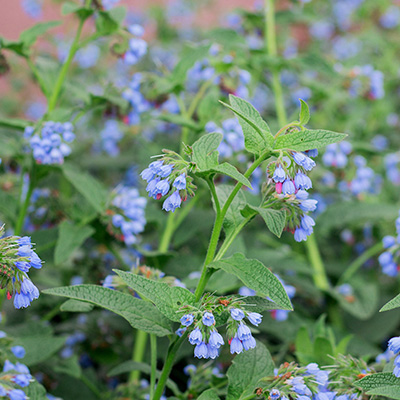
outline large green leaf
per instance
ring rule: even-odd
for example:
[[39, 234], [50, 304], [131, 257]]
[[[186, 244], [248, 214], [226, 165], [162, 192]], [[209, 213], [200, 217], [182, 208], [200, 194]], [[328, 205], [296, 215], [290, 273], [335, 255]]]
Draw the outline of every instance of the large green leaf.
[[181, 287], [172, 287], [165, 283], [154, 281], [139, 275], [119, 270], [114, 271], [122, 278], [125, 283], [139, 294], [156, 305], [156, 306], [165, 316], [173, 321], [178, 321], [187, 312], [181, 309], [182, 306], [187, 304], [192, 305], [195, 303], [195, 295], [186, 289]]
[[383, 306], [380, 310], [380, 312], [392, 310], [400, 307], [400, 294], [398, 295]]
[[231, 177], [249, 188], [252, 189], [251, 182], [232, 165], [226, 162], [212, 168], [213, 171], [221, 173]]
[[238, 119], [242, 127], [245, 140], [245, 146], [248, 151], [257, 154], [273, 148], [272, 146], [274, 139], [271, 133], [268, 125], [262, 118], [257, 110], [248, 102], [240, 98], [233, 95], [229, 95], [230, 105], [220, 102], [233, 111], [238, 117]]
[[218, 133], [210, 133], [205, 135], [200, 138], [194, 143], [192, 147], [193, 149], [192, 160], [197, 166], [199, 172], [208, 171], [214, 167], [218, 166], [218, 153], [217, 149], [219, 145], [222, 140], [222, 134]]
[[161, 314], [157, 310], [157, 309], [148, 302], [136, 298], [131, 295], [114, 290], [95, 285], [77, 285], [75, 286], [62, 287], [44, 290], [43, 293], [59, 296], [82, 301], [88, 302], [111, 311], [125, 318], [133, 327], [158, 336], [163, 336], [171, 334], [171, 327], [169, 321]]
[[247, 217], [259, 214], [265, 222], [268, 228], [272, 233], [278, 237], [281, 237], [282, 232], [286, 225], [286, 210], [276, 210], [267, 208], [255, 207], [248, 204], [242, 211], [242, 216]]
[[220, 399], [217, 393], [214, 389], [211, 388], [203, 392], [198, 398], [198, 400], [220, 400]]
[[391, 386], [396, 387], [398, 392], [400, 393], [400, 378], [396, 378], [393, 373], [377, 373], [368, 375], [355, 383], [355, 385], [359, 387], [365, 391], [370, 391], [378, 388]]
[[383, 386], [385, 387], [381, 387], [374, 389], [368, 391], [367, 394], [373, 396], [382, 396], [387, 397], [391, 399], [398, 400], [400, 400], [400, 387], [388, 386]]
[[29, 399], [36, 400], [48, 400], [48, 398], [46, 395], [46, 389], [40, 383], [35, 380], [35, 381], [31, 382], [29, 386], [24, 389], [25, 392]]
[[67, 221], [63, 221], [59, 227], [59, 235], [57, 243], [55, 250], [55, 263], [59, 264], [67, 260], [72, 254], [76, 250], [84, 243], [86, 239], [90, 237], [95, 231], [92, 227], [88, 226], [79, 226]]
[[70, 182], [85, 198], [95, 209], [99, 213], [104, 212], [106, 200], [108, 196], [108, 192], [99, 181], [87, 173], [80, 170], [71, 164], [66, 163], [62, 166], [62, 170], [65, 176]]
[[274, 374], [274, 363], [268, 350], [261, 342], [257, 342], [256, 348], [242, 353], [236, 356], [227, 372], [228, 380], [228, 391], [226, 400], [239, 400], [245, 398], [253, 393], [259, 380], [264, 377], [271, 376]]
[[243, 254], [237, 253], [235, 255], [229, 258], [213, 262], [209, 266], [210, 268], [221, 269], [236, 276], [248, 287], [256, 291], [258, 295], [267, 296], [279, 306], [287, 310], [293, 310], [290, 300], [283, 286], [276, 276], [258, 260], [252, 259], [246, 259]]
[[300, 131], [279, 136], [276, 140], [275, 143], [274, 149], [287, 149], [297, 151], [304, 151], [316, 148], [324, 147], [330, 144], [342, 141], [347, 135], [342, 133], [338, 133], [320, 129], [318, 130], [308, 130]]

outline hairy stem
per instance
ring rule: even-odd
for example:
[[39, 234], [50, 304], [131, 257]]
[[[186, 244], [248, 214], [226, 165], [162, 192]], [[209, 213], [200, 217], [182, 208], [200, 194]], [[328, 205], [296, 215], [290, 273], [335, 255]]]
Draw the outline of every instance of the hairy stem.
[[152, 399], [154, 394], [156, 379], [157, 356], [157, 338], [155, 334], [150, 334], [150, 338], [151, 358], [151, 367], [150, 388], [150, 399]]
[[[133, 351], [132, 360], [138, 362], [142, 362], [146, 347], [147, 337], [147, 333], [143, 331], [137, 329], [136, 334], [134, 340], [134, 347]], [[131, 372], [130, 377], [130, 382], [138, 381], [140, 376], [140, 372], [139, 370], [135, 370]]]

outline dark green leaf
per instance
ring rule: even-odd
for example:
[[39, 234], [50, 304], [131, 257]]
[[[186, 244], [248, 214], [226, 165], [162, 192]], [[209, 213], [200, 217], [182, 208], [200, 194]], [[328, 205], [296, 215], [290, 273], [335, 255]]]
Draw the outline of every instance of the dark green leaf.
[[69, 299], [60, 306], [60, 310], [64, 312], [78, 312], [80, 313], [85, 312], [89, 312], [94, 309], [94, 304], [89, 303], [72, 299]]
[[369, 391], [380, 387], [384, 387], [391, 386], [400, 387], [400, 378], [396, 378], [392, 373], [375, 373], [366, 376], [360, 380], [355, 382], [355, 386], [359, 387], [365, 391]]
[[252, 187], [250, 181], [243, 175], [232, 165], [226, 162], [212, 168], [213, 171], [221, 173], [231, 177], [237, 181], [248, 187], [252, 190]]
[[223, 137], [221, 133], [211, 133], [203, 136], [194, 143], [192, 147], [193, 148], [192, 159], [193, 162], [196, 163], [197, 167], [200, 172], [210, 170], [218, 165], [218, 153], [217, 149]]
[[217, 393], [214, 389], [209, 389], [205, 391], [198, 397], [198, 400], [218, 400], [220, 399]]
[[384, 305], [380, 310], [380, 312], [392, 310], [400, 307], [400, 294], [394, 298]]
[[258, 207], [254, 207], [248, 204], [242, 211], [242, 215], [245, 217], [250, 217], [248, 216], [259, 214], [264, 220], [268, 228], [272, 233], [278, 237], [281, 237], [282, 232], [286, 225], [286, 211], [282, 210], [266, 209]]

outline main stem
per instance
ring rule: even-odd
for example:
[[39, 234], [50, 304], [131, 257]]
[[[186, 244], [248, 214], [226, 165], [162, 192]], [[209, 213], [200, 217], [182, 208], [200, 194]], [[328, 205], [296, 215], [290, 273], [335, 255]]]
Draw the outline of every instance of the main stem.
[[[313, 269], [313, 278], [316, 285], [320, 290], [328, 290], [330, 286], [316, 240], [314, 234], [312, 234], [305, 243], [309, 259]], [[265, 43], [267, 52], [270, 56], [277, 57], [277, 51], [276, 29], [275, 22], [275, 0], [265, 0], [265, 33], [266, 31]], [[275, 101], [276, 109], [279, 125], [283, 126], [287, 125], [287, 120], [279, 71], [274, 68], [272, 71], [272, 84], [275, 97]]]

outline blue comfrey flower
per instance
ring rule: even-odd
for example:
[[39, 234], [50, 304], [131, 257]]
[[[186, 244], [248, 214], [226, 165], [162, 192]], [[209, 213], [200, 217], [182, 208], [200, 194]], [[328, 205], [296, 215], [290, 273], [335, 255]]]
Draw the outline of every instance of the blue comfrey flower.
[[230, 350], [231, 354], [235, 354], [233, 353], [240, 354], [242, 351], [243, 353], [243, 345], [241, 341], [235, 336], [236, 337], [232, 338], [230, 345]]
[[279, 390], [277, 389], [272, 389], [269, 394], [269, 397], [273, 400], [277, 400], [279, 399], [281, 395]]
[[236, 308], [232, 308], [231, 310], [230, 308], [230, 313], [232, 318], [237, 321], [241, 321], [245, 316], [244, 312], [240, 309]]
[[254, 312], [252, 312], [248, 314], [247, 317], [251, 324], [257, 326], [262, 322], [262, 315], [258, 313]]
[[196, 345], [200, 344], [203, 340], [203, 335], [199, 328], [197, 327], [190, 333], [188, 341], [193, 345]]
[[396, 357], [394, 361], [394, 368], [393, 373], [398, 379], [400, 376], [400, 355]]
[[194, 318], [193, 314], [185, 314], [180, 320], [181, 324], [187, 327], [191, 325], [193, 323], [194, 319]]
[[178, 191], [175, 191], [165, 200], [163, 204], [163, 208], [164, 210], [173, 212], [178, 208], [180, 207], [182, 200], [180, 196]]
[[315, 222], [313, 218], [308, 215], [304, 214], [301, 220], [301, 228], [305, 230], [308, 235], [310, 235], [313, 231], [313, 226], [315, 226]]
[[224, 345], [224, 341], [222, 336], [214, 329], [210, 332], [209, 344], [213, 347], [217, 348], [217, 350], [220, 346]]
[[251, 336], [247, 336], [246, 338], [242, 340], [242, 344], [245, 351], [247, 351], [256, 347], [256, 342], [253, 336], [249, 335]]
[[41, 17], [42, 16], [42, 12], [43, 0], [22, 0], [21, 4], [23, 9], [26, 14], [32, 18], [37, 19]]
[[28, 398], [27, 396], [22, 390], [18, 389], [12, 389], [7, 392], [7, 396], [8, 396], [10, 400], [28, 400]]
[[200, 359], [202, 358], [206, 359], [209, 358], [209, 354], [207, 344], [204, 342], [199, 343], [201, 344], [197, 344], [194, 350], [194, 355], [195, 357]]
[[282, 166], [278, 164], [275, 170], [272, 178], [274, 181], [275, 182], [284, 182], [286, 178], [286, 174]]
[[196, 373], [197, 369], [198, 368], [194, 365], [192, 364], [188, 364], [190, 365], [185, 366], [183, 370], [186, 376], [187, 375], [191, 375]]
[[25, 356], [26, 352], [24, 348], [25, 347], [19, 346], [14, 346], [10, 348], [12, 352], [16, 358], [23, 358]]
[[134, 65], [138, 63], [143, 57], [147, 52], [147, 42], [144, 40], [140, 38], [133, 38], [129, 40], [129, 46], [128, 51], [124, 54], [123, 58], [125, 63], [129, 65]]
[[121, 141], [123, 137], [123, 133], [120, 128], [117, 120], [112, 119], [105, 121], [104, 128], [100, 131], [101, 139], [101, 144], [102, 150], [112, 157], [118, 156], [120, 152], [118, 145], [120, 141]]
[[297, 189], [304, 189], [308, 190], [308, 189], [312, 188], [312, 183], [311, 179], [300, 171], [298, 171], [294, 179], [295, 183]]
[[237, 332], [237, 337], [242, 341], [250, 338], [251, 336], [251, 332], [249, 328], [242, 322], [241, 322], [238, 327]]
[[291, 195], [295, 193], [296, 192], [296, 188], [292, 180], [288, 179], [287, 179], [283, 182], [282, 189], [282, 193], [286, 195]]
[[174, 187], [178, 190], [182, 190], [186, 189], [186, 175], [187, 174], [183, 173], [177, 177], [174, 181], [173, 183], [173, 187]]
[[165, 179], [160, 181], [156, 184], [155, 191], [155, 196], [152, 196], [157, 199], [157, 200], [164, 196], [168, 193], [170, 189], [170, 185], [167, 179]]
[[167, 177], [171, 174], [173, 169], [173, 165], [171, 164], [166, 164], [168, 165], [163, 165], [159, 167], [157, 174], [162, 178], [166, 178]]
[[305, 212], [314, 211], [316, 211], [315, 210], [317, 206], [317, 200], [310, 199], [306, 199], [301, 202], [299, 206], [300, 206], [301, 210]]
[[207, 345], [208, 354], [208, 358], [214, 359], [218, 357], [219, 356], [219, 352], [217, 347], [215, 347], [210, 344]]
[[176, 335], [178, 335], [180, 337], [186, 332], [187, 328], [186, 327], [184, 328], [179, 328], [175, 331]]
[[400, 335], [399, 337], [395, 337], [390, 339], [388, 343], [388, 349], [394, 353], [396, 353], [394, 354], [400, 353]]
[[210, 312], [206, 312], [203, 314], [202, 321], [205, 326], [211, 326], [215, 324], [215, 319], [212, 313]]

